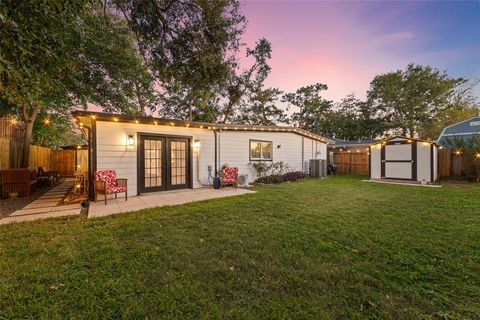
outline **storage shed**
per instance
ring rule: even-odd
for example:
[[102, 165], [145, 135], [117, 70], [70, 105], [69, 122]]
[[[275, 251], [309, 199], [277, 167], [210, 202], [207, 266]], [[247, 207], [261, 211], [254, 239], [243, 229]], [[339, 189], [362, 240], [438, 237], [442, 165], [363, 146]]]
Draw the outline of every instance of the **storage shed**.
[[432, 183], [436, 181], [438, 177], [438, 150], [437, 146], [434, 142], [397, 136], [396, 137], [385, 139], [369, 146], [369, 152], [370, 162], [369, 171], [369, 175], [371, 180], [385, 179], [400, 180]]

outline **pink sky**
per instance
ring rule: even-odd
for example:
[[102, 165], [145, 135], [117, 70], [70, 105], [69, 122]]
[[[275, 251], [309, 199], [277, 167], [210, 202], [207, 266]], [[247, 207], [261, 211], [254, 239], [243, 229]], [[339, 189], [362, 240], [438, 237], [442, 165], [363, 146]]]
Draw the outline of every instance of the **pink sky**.
[[[247, 46], [252, 47], [259, 38], [266, 37], [272, 44], [271, 74], [266, 84], [290, 92], [302, 86], [319, 82], [327, 84], [329, 89], [323, 96], [336, 101], [353, 92], [363, 98], [370, 82], [375, 75], [405, 67], [410, 62], [429, 65], [453, 73], [457, 76], [472, 73], [478, 75], [480, 63], [465, 66], [461, 65], [464, 55], [474, 54], [475, 45], [471, 46], [467, 43], [447, 45], [435, 32], [441, 32], [439, 25], [441, 17], [436, 18], [423, 17], [428, 9], [423, 2], [382, 2], [284, 1], [242, 1], [242, 11], [248, 20], [247, 29], [243, 39]], [[456, 13], [450, 10], [453, 19]]]

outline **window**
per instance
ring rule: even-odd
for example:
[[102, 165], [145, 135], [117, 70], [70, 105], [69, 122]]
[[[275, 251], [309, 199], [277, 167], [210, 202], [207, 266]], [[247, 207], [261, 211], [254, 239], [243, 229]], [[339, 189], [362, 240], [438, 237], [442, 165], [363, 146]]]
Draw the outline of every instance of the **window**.
[[272, 142], [266, 141], [261, 141], [251, 140], [250, 143], [250, 160], [262, 160], [267, 161], [272, 160]]

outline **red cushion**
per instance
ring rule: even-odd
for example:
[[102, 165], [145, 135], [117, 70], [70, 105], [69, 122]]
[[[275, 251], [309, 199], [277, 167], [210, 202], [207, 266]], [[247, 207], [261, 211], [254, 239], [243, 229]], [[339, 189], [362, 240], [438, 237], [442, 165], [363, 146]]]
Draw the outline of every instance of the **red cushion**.
[[107, 193], [114, 193], [115, 188], [118, 188], [117, 183], [116, 174], [115, 170], [98, 170], [97, 172], [96, 170], [94, 175], [96, 181], [105, 181], [106, 183], [106, 189]]
[[123, 186], [116, 186], [117, 187], [113, 187], [111, 190], [112, 193], [118, 193], [125, 192], [127, 191], [127, 187]]
[[225, 183], [236, 183], [238, 180], [238, 168], [236, 167], [228, 167], [223, 170], [223, 174], [222, 181]]

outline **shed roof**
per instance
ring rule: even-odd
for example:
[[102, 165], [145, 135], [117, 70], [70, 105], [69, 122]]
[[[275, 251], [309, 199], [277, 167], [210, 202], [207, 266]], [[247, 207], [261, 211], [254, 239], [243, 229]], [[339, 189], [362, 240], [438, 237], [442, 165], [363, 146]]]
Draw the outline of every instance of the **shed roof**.
[[462, 139], [466, 141], [470, 139], [475, 135], [480, 133], [480, 116], [476, 116], [451, 125], [444, 128], [437, 140], [437, 143], [441, 144], [445, 144], [449, 138]]

